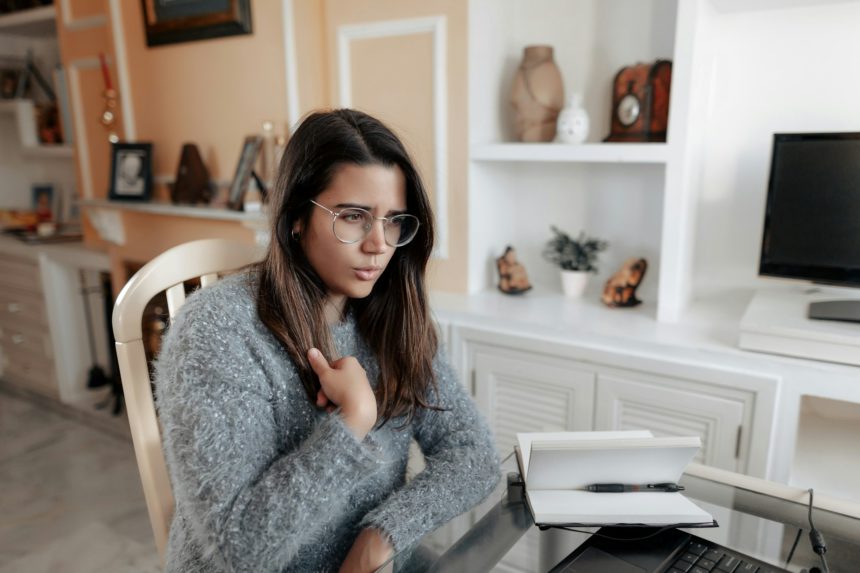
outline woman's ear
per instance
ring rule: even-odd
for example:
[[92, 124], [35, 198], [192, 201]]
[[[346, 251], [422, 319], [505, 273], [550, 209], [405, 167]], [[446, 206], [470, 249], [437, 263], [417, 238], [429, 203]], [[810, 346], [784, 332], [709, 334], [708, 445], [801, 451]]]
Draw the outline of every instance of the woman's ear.
[[296, 222], [293, 226], [290, 235], [293, 240], [299, 240], [301, 236], [301, 226], [300, 222]]

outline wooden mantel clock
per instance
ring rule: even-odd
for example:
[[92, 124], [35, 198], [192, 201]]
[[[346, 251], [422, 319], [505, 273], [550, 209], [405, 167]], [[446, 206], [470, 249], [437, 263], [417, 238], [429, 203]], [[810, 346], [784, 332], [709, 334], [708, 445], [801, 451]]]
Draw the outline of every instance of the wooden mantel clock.
[[658, 60], [652, 63], [640, 63], [622, 68], [616, 75], [614, 80], [611, 122], [611, 132], [603, 141], [610, 142], [666, 142], [672, 63], [668, 60]]

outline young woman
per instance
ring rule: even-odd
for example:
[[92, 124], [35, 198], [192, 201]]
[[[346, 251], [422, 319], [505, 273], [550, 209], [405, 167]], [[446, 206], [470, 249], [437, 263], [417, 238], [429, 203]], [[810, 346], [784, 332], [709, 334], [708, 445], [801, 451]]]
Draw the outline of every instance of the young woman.
[[[430, 318], [424, 274], [433, 246], [433, 219], [424, 186], [400, 140], [379, 121], [358, 111], [340, 110], [308, 116], [289, 142], [269, 205], [273, 222], [269, 251], [262, 263], [190, 296], [167, 332], [157, 364], [156, 389], [165, 450], [177, 504], [167, 551], [167, 572], [371, 571], [426, 533], [481, 501], [498, 482], [499, 465], [490, 432], [442, 353]], [[414, 437], [423, 452], [427, 468], [406, 483], [408, 446]]]

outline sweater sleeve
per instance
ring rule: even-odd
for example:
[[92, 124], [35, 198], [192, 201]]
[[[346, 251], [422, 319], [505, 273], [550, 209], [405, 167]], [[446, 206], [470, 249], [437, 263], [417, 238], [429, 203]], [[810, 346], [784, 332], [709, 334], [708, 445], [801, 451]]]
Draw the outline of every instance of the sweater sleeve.
[[397, 552], [409, 547], [421, 537], [458, 515], [472, 508], [489, 495], [500, 479], [500, 465], [490, 429], [448, 362], [441, 350], [434, 359], [434, 370], [438, 386], [438, 394], [430, 392], [430, 404], [442, 407], [443, 411], [421, 409], [414, 420], [414, 436], [425, 457], [425, 469], [412, 480], [394, 492], [379, 506], [367, 514], [361, 526], [379, 529], [389, 538]]
[[280, 571], [289, 564], [301, 547], [324, 535], [323, 526], [331, 516], [345, 512], [348, 496], [382, 458], [371, 437], [360, 443], [336, 413], [325, 418], [297, 448], [287, 452], [287, 444], [280, 443], [274, 417], [272, 387], [254, 350], [261, 342], [241, 319], [242, 309], [222, 306], [210, 297], [204, 303], [191, 297], [168, 331], [157, 364], [156, 383], [159, 414], [163, 430], [163, 441], [177, 506], [182, 507], [194, 539], [211, 558], [222, 561], [225, 571], [257, 572]]

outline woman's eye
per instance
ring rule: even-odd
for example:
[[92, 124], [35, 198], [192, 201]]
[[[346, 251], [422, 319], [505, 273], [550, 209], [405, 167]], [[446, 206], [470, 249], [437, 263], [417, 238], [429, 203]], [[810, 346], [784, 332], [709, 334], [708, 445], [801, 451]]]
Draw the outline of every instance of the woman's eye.
[[395, 216], [389, 220], [389, 224], [390, 226], [399, 227], [403, 224], [404, 218], [399, 216]]
[[345, 222], [352, 223], [358, 223], [362, 222], [364, 218], [361, 214], [357, 213], [346, 213], [341, 215], [341, 217]]

